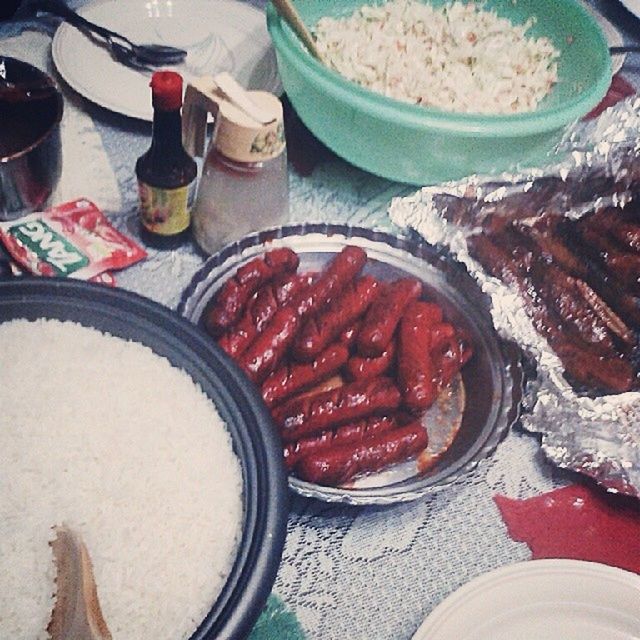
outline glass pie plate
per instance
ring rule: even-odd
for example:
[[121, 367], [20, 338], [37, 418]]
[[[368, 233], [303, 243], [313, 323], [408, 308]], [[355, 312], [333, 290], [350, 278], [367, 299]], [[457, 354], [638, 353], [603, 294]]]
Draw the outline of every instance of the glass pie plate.
[[346, 245], [357, 245], [367, 251], [368, 259], [364, 271], [386, 282], [410, 275], [424, 282], [425, 298], [439, 303], [447, 319], [467, 332], [473, 344], [474, 354], [445, 397], [441, 396], [422, 418], [429, 435], [428, 449], [416, 458], [395, 465], [380, 472], [362, 476], [347, 484], [337, 487], [320, 486], [289, 475], [289, 487], [301, 495], [326, 501], [353, 504], [387, 504], [412, 500], [437, 491], [460, 480], [482, 460], [491, 454], [518, 418], [522, 393], [522, 374], [518, 349], [500, 339], [492, 325], [484, 295], [463, 267], [440, 249], [420, 240], [406, 239], [367, 229], [341, 225], [307, 224], [267, 230], [250, 235], [226, 247], [206, 261], [182, 294], [178, 313], [201, 327], [207, 306], [217, 290], [239, 267], [269, 249], [284, 246], [294, 249], [300, 256], [299, 272], [318, 271]]

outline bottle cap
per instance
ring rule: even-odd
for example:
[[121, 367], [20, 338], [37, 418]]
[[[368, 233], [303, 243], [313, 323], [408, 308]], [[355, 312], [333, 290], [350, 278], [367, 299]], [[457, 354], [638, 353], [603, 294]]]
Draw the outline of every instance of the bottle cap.
[[150, 85], [152, 89], [152, 104], [154, 108], [158, 108], [162, 110], [174, 110], [179, 109], [182, 105], [182, 78], [180, 74], [172, 71], [158, 71], [153, 73]]

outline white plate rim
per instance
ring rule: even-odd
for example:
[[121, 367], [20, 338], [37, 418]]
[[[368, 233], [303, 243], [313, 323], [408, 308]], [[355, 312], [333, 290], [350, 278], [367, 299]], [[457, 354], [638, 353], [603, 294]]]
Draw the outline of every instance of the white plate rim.
[[620, 0], [621, 4], [631, 13], [636, 17], [640, 19], [640, 0]]
[[[637, 591], [640, 599], [640, 575], [622, 569], [597, 562], [571, 559], [548, 559], [544, 558], [513, 563], [493, 570], [475, 577], [460, 587], [438, 604], [419, 626], [411, 640], [447, 640], [452, 636], [433, 635], [434, 631], [447, 631], [442, 625], [453, 616], [463, 615], [465, 604], [472, 598], [479, 595], [488, 588], [504, 582], [508, 589], [516, 579], [524, 581], [529, 577], [546, 574], [551, 580], [555, 576], [571, 573], [577, 577], [597, 577], [607, 581], [606, 588], [610, 589], [614, 585], [631, 587]], [[572, 597], [569, 592], [567, 598]]]
[[[108, 110], [128, 117], [150, 122], [153, 116], [150, 100], [148, 106], [137, 105], [122, 99], [122, 92], [112, 91], [107, 95], [98, 93], [88, 85], [84, 79], [79, 77], [70, 70], [65, 58], [67, 47], [76, 43], [80, 34], [76, 28], [63, 21], [56, 30], [51, 44], [51, 54], [56, 70], [69, 87], [91, 102]], [[175, 5], [194, 5], [204, 12], [214, 4], [219, 5], [224, 4], [235, 9], [254, 21], [256, 26], [261, 22], [264, 26], [264, 32], [272, 51], [274, 77], [264, 86], [264, 90], [280, 95], [282, 90], [272, 46], [266, 28], [266, 19], [261, 11], [250, 3], [237, 0], [172, 0]], [[77, 10], [79, 14], [88, 19], [94, 19], [93, 13], [104, 5], [116, 4], [119, 0], [92, 0]], [[140, 73], [141, 82], [148, 84], [151, 74]], [[119, 3], [119, 7], [126, 7], [131, 0]], [[113, 61], [114, 68], [118, 68], [118, 63]], [[127, 69], [128, 73], [138, 73], [132, 70]], [[144, 4], [144, 0], [136, 0], [140, 4]], [[96, 70], [97, 77], [101, 70]]]

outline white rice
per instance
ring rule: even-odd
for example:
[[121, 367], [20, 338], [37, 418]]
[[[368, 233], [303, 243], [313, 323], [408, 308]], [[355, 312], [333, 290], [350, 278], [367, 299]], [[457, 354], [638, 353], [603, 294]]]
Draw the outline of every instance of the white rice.
[[374, 91], [399, 100], [456, 112], [497, 113], [514, 113], [534, 110], [557, 81], [557, 59], [560, 54], [547, 37], [534, 38], [526, 35], [534, 20], [518, 26], [490, 11], [482, 8], [482, 3], [454, 2], [437, 8], [415, 0], [392, 0], [380, 6], [363, 5], [353, 15], [343, 18], [323, 17], [315, 27], [318, 49], [324, 61], [346, 78]]
[[0, 639], [31, 640], [45, 638], [53, 603], [55, 569], [51, 549], [52, 525], [66, 523], [83, 537], [92, 558], [102, 612], [114, 639], [140, 640], [187, 639], [203, 619], [221, 589], [233, 563], [242, 525], [242, 480], [239, 462], [232, 450], [231, 438], [212, 403], [189, 376], [143, 346], [68, 322], [15, 320], [0, 326]]

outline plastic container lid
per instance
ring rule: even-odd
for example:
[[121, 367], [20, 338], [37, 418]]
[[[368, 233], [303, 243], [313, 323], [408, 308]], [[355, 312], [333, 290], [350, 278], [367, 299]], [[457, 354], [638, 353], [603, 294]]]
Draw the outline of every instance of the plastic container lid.
[[282, 106], [278, 98], [272, 94], [265, 92], [253, 91], [248, 93], [253, 101], [270, 112], [273, 116], [273, 120], [266, 124], [259, 123], [229, 101], [221, 101], [216, 120], [216, 129], [214, 135], [214, 145], [222, 154], [231, 159], [241, 162], [257, 162], [280, 156], [285, 146]]
[[215, 129], [213, 133], [213, 144], [218, 151], [229, 159], [243, 163], [251, 163], [260, 162], [280, 156], [285, 148], [285, 140], [283, 118], [283, 108], [279, 98], [269, 92], [259, 91], [248, 91], [239, 86], [228, 74], [222, 73], [215, 77], [205, 76], [190, 80], [186, 89], [183, 114], [183, 137], [187, 151], [192, 155], [203, 155], [205, 148], [207, 114], [212, 114], [215, 122]]

